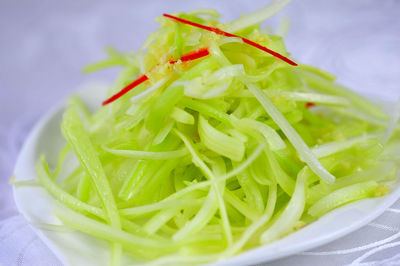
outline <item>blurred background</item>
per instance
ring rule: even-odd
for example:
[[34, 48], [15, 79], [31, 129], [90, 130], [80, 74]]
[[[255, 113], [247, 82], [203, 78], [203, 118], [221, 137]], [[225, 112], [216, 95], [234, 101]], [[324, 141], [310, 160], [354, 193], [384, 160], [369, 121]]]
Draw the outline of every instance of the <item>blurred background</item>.
[[[155, 18], [165, 12], [185, 11], [194, 8], [215, 8], [221, 13], [223, 21], [229, 21], [244, 13], [256, 10], [270, 1], [256, 0], [222, 0], [186, 1], [182, 0], [120, 1], [102, 1], [86, 0], [76, 1], [58, 0], [0, 0], [0, 186], [0, 224], [4, 225], [17, 214], [12, 198], [11, 190], [7, 184], [11, 176], [17, 154], [27, 134], [31, 128], [43, 114], [84, 83], [95, 80], [111, 82], [118, 72], [118, 68], [85, 75], [81, 71], [85, 65], [106, 58], [103, 47], [111, 45], [122, 51], [136, 51], [150, 33], [158, 27]], [[337, 75], [339, 82], [355, 90], [376, 97], [392, 100], [400, 96], [400, 0], [296, 0], [283, 11], [265, 24], [275, 27], [285, 17], [290, 19], [291, 27], [286, 39], [287, 48], [297, 62], [316, 65]], [[1, 253], [7, 252], [3, 247], [5, 242], [0, 242]], [[43, 254], [50, 257], [48, 249], [43, 248]], [[1, 265], [6, 261], [0, 260]], [[32, 234], [28, 229], [27, 234]]]

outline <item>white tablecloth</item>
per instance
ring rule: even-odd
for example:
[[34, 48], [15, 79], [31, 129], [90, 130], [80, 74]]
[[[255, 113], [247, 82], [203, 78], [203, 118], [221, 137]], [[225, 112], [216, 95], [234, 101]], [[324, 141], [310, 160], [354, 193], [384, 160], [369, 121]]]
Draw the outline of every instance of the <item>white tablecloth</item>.
[[[57, 259], [33, 232], [16, 210], [8, 180], [12, 175], [16, 156], [29, 130], [41, 115], [81, 84], [92, 79], [110, 81], [116, 74], [116, 70], [104, 71], [88, 76], [81, 75], [81, 68], [86, 64], [104, 58], [103, 46], [112, 45], [122, 50], [136, 50], [145, 39], [148, 33], [158, 27], [154, 19], [164, 12], [183, 11], [199, 7], [210, 7], [218, 9], [227, 21], [239, 15], [263, 6], [267, 1], [214, 0], [200, 1], [156, 0], [150, 1], [101, 1], [1, 0], [0, 5], [0, 197], [0, 265], [61, 265]], [[339, 81], [355, 90], [390, 99], [400, 97], [400, 0], [322, 0], [297, 0], [268, 24], [275, 25], [282, 16], [289, 16], [292, 23], [291, 31], [287, 38], [288, 49], [297, 61], [317, 65], [339, 76]], [[274, 265], [400, 265], [400, 202], [397, 202], [380, 217], [360, 230], [322, 247], [270, 263]]]

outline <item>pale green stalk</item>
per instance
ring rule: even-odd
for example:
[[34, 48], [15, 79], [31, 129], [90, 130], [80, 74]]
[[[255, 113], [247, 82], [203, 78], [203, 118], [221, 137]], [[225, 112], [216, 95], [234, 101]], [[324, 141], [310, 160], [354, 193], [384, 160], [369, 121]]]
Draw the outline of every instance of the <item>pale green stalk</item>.
[[272, 102], [260, 89], [257, 85], [250, 83], [246, 83], [248, 88], [255, 96], [266, 111], [275, 122], [281, 129], [299, 154], [300, 159], [306, 163], [311, 169], [314, 172], [323, 180], [327, 183], [331, 184], [335, 182], [335, 177], [325, 169], [315, 156], [312, 153], [310, 149], [304, 141], [286, 119], [282, 114]]

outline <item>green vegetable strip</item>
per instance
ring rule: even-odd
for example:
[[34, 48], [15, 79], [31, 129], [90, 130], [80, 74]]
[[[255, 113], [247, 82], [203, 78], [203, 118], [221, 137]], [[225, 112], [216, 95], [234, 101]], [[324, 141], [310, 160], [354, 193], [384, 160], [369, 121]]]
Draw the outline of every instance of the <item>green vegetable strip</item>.
[[118, 228], [120, 227], [119, 216], [118, 212], [108, 181], [101, 164], [96, 154], [97, 154], [91, 142], [80, 121], [79, 116], [74, 106], [70, 106], [65, 113], [62, 125], [62, 130], [71, 147], [72, 147], [84, 168], [85, 168], [93, 186], [97, 192], [101, 199], [110, 224]]
[[[116, 265], [120, 265], [121, 263], [122, 252], [122, 248], [121, 244], [120, 244], [116, 242], [111, 242], [113, 243], [111, 247], [110, 265], [112, 266]], [[123, 230], [122, 232], [124, 232]]]
[[188, 154], [187, 150], [183, 148], [178, 150], [161, 152], [142, 151], [132, 150], [125, 150], [113, 149], [105, 147], [103, 147], [104, 150], [112, 154], [119, 156], [136, 159], [157, 160], [164, 160], [168, 159], [179, 158], [184, 156]]
[[[210, 189], [206, 198], [203, 204], [193, 219], [188, 222], [178, 231], [173, 235], [172, 240], [181, 240], [186, 239], [194, 235], [205, 227], [211, 220], [218, 209], [218, 202], [216, 198], [215, 190]], [[215, 175], [221, 175], [226, 173], [226, 168], [224, 160], [221, 157], [214, 160], [212, 164]], [[218, 184], [220, 193], [224, 193], [225, 184], [223, 183]]]
[[176, 103], [182, 98], [183, 94], [183, 86], [179, 85], [179, 82], [187, 79], [191, 79], [196, 76], [201, 74], [201, 72], [207, 69], [212, 69], [217, 67], [217, 62], [213, 58], [209, 58], [204, 60], [189, 70], [176, 81], [177, 85], [173, 84], [167, 88], [152, 108], [149, 115], [148, 119], [146, 121], [146, 126], [149, 130], [156, 131], [160, 129], [160, 125], [164, 125], [165, 120], [172, 111]]
[[79, 182], [77, 190], [76, 195], [78, 199], [84, 202], [87, 202], [89, 198], [91, 185], [89, 177], [85, 176], [86, 177], [81, 178]]
[[[57, 183], [55, 183], [51, 175], [44, 157], [41, 157], [36, 166], [36, 171], [40, 182], [47, 191], [57, 200], [61, 203], [70, 208], [74, 210], [83, 214], [89, 213], [102, 219], [106, 221], [106, 215], [104, 211], [100, 208], [92, 206], [79, 200], [73, 196], [64, 191]], [[128, 231], [143, 235], [143, 230], [139, 228], [129, 221], [121, 217], [121, 221], [124, 229]]]
[[251, 135], [253, 134], [253, 130], [255, 130], [262, 134], [268, 143], [272, 150], [278, 150], [283, 149], [287, 146], [286, 145], [282, 139], [276, 132], [276, 131], [269, 126], [265, 124], [258, 121], [246, 118], [243, 118], [239, 120], [235, 120], [235, 125], [236, 125], [240, 128], [246, 130], [244, 131], [250, 135]]
[[[381, 119], [366, 113], [358, 109], [350, 107], [345, 108], [343, 107], [335, 107], [337, 108], [332, 108], [335, 112], [340, 114], [341, 115], [353, 118], [373, 125], [385, 127], [386, 125], [387, 127], [388, 119]], [[399, 131], [400, 129], [400, 125], [396, 125], [394, 130]]]
[[277, 186], [272, 184], [269, 188], [267, 206], [262, 216], [258, 219], [253, 222], [242, 235], [240, 239], [230, 248], [225, 251], [224, 256], [230, 256], [240, 251], [243, 247], [256, 232], [270, 220], [272, 216], [275, 209], [277, 198]]
[[8, 184], [16, 187], [25, 186], [38, 186], [42, 184], [36, 179], [25, 180], [21, 181], [14, 181], [14, 178], [11, 178]]
[[272, 176], [274, 179], [285, 192], [287, 194], [291, 196], [293, 193], [295, 187], [295, 183], [282, 168], [279, 164], [274, 155], [268, 146], [264, 149], [264, 151], [268, 159], [269, 168], [270, 168]]
[[259, 217], [259, 215], [255, 212], [253, 208], [251, 208], [245, 203], [239, 199], [230, 191], [226, 189], [224, 193], [224, 199], [231, 205], [246, 217], [253, 221], [256, 221]]
[[63, 206], [56, 203], [55, 208], [56, 215], [64, 222], [74, 228], [78, 230], [103, 239], [107, 240], [111, 242], [116, 242], [132, 249], [148, 249], [150, 250], [157, 249], [160, 251], [173, 250], [177, 247], [169, 242], [163, 242], [160, 240], [155, 241], [151, 239], [140, 237], [134, 235], [121, 230], [88, 218], [85, 216]]
[[287, 169], [288, 175], [293, 176], [297, 176], [297, 174], [302, 168], [302, 164], [299, 162], [294, 160], [293, 156], [290, 154], [286, 154], [278, 152], [274, 152], [275, 157], [281, 166], [285, 166], [284, 167], [286, 171]]
[[344, 96], [349, 99], [354, 106], [358, 108], [362, 111], [377, 118], [384, 119], [388, 118], [387, 114], [382, 111], [382, 109], [363, 97], [351, 91], [346, 88], [317, 76], [314, 74], [307, 71], [301, 71], [301, 75], [305, 80], [310, 87], [329, 93], [336, 95]]
[[206, 103], [200, 102], [200, 101], [184, 98], [180, 100], [179, 104], [180, 104], [188, 108], [196, 111], [204, 115], [206, 115], [214, 118], [225, 124], [230, 125], [232, 125], [231, 117], [227, 114], [216, 109]]
[[204, 201], [204, 197], [196, 200], [190, 199], [175, 200], [169, 201], [159, 202], [151, 204], [136, 207], [128, 208], [120, 210], [120, 214], [126, 217], [135, 217], [147, 214], [151, 212], [157, 211], [162, 209], [176, 206], [177, 207], [182, 207], [195, 205], [199, 204]]
[[114, 94], [122, 88], [124, 87], [125, 82], [138, 73], [138, 68], [135, 66], [130, 66], [125, 68], [124, 68], [115, 81], [112, 85], [107, 95], [108, 97]]
[[246, 200], [249, 206], [260, 214], [263, 212], [264, 208], [263, 198], [262, 197], [261, 192], [257, 184], [252, 178], [249, 174], [248, 171], [243, 171], [242, 173], [237, 176], [238, 181], [242, 188], [245, 194]]
[[176, 107], [175, 106], [171, 114], [171, 118], [172, 118], [178, 122], [190, 125], [193, 125], [195, 121], [194, 122], [194, 117], [189, 113], [185, 111], [180, 108]]
[[262, 93], [262, 92], [256, 84], [246, 83], [248, 88], [254, 95], [274, 121], [282, 130], [291, 143], [295, 148], [299, 155], [301, 160], [305, 162], [311, 169], [315, 173], [323, 180], [327, 183], [331, 184], [335, 182], [335, 177], [326, 170], [312, 153], [310, 149], [307, 145], [299, 135], [281, 113], [266, 95]]
[[[113, 228], [120, 229], [121, 227], [119, 215], [111, 189], [106, 176], [89, 137], [84, 128], [80, 120], [76, 107], [70, 106], [65, 112], [62, 124], [62, 130], [64, 135], [80, 161], [82, 166], [84, 167], [93, 186], [100, 198], [107, 216], [107, 220]], [[112, 251], [112, 265], [118, 265], [122, 251], [121, 247], [117, 244], [113, 244]]]
[[356, 184], [339, 189], [333, 192], [321, 199], [313, 205], [308, 209], [308, 214], [309, 214], [315, 217], [319, 217], [333, 209], [343, 205], [347, 203], [363, 199], [369, 197], [373, 196], [378, 184], [374, 181], [365, 182]]
[[[249, 167], [254, 160], [260, 155], [265, 147], [263, 143], [259, 145], [249, 157], [230, 172], [224, 175], [219, 177], [216, 181], [217, 182], [223, 182], [228, 179], [234, 177]], [[192, 185], [175, 193], [163, 200], [164, 201], [168, 201], [177, 199], [181, 198], [190, 193], [193, 191], [202, 189], [206, 188], [215, 184], [215, 181], [211, 180], [207, 181], [204, 181], [200, 183]]]
[[229, 60], [221, 50], [219, 46], [214, 42], [211, 42], [210, 45], [209, 49], [210, 53], [217, 61], [221, 66], [227, 66], [231, 65], [231, 62]]
[[123, 228], [125, 231], [134, 235], [137, 236], [148, 238], [155, 240], [159, 240], [163, 241], [167, 240], [165, 238], [158, 235], [148, 236], [147, 232], [145, 232], [143, 228], [139, 225], [129, 220], [122, 218], [121, 220], [123, 227]]
[[228, 28], [225, 30], [228, 32], [234, 33], [244, 29], [253, 25], [259, 24], [277, 13], [291, 2], [291, 0], [275, 0], [270, 3], [264, 7], [258, 10], [248, 14], [242, 16], [238, 19], [228, 24]]
[[76, 106], [78, 111], [81, 116], [82, 121], [85, 126], [85, 130], [89, 128], [92, 121], [92, 118], [90, 110], [88, 108], [82, 100], [82, 99], [77, 96], [73, 95], [69, 100], [69, 104], [75, 105]]
[[102, 209], [92, 206], [81, 201], [77, 199], [73, 196], [64, 191], [58, 184], [54, 182], [51, 175], [46, 162], [43, 156], [42, 156], [36, 165], [36, 172], [39, 179], [44, 188], [56, 199], [70, 208], [75, 210], [79, 212], [88, 213], [92, 214], [105, 220], [106, 220], [106, 215]]
[[397, 161], [400, 156], [400, 142], [398, 141], [394, 141], [390, 143], [386, 145], [385, 144], [385, 148], [379, 157], [379, 159], [383, 160], [396, 161]]
[[140, 176], [143, 176], [143, 172], [145, 171], [148, 166], [148, 162], [146, 161], [138, 161], [133, 168], [132, 174], [129, 177], [125, 179], [122, 187], [119, 192], [118, 197], [126, 201], [130, 199], [133, 195], [132, 191], [133, 189], [140, 180], [139, 179]]
[[54, 178], [56, 178], [61, 174], [63, 166], [66, 156], [70, 153], [71, 149], [69, 145], [65, 145], [62, 149], [59, 155], [57, 165], [53, 175]]
[[314, 190], [321, 192], [332, 192], [335, 190], [359, 183], [370, 181], [381, 181], [386, 180], [392, 176], [395, 175], [398, 167], [394, 164], [390, 162], [382, 162], [371, 168], [365, 170], [359, 171], [349, 175], [338, 178], [335, 184], [327, 186], [326, 184], [319, 184], [313, 187]]
[[143, 100], [138, 102], [139, 103], [132, 103], [130, 107], [127, 109], [125, 113], [128, 115], [136, 117], [144, 117], [147, 113], [150, 107], [150, 101], [146, 101], [144, 98]]
[[[132, 174], [124, 180], [123, 186], [121, 188], [119, 192], [118, 197], [126, 201], [130, 200], [134, 195], [134, 194], [138, 192], [138, 186], [142, 181], [142, 180], [147, 174], [152, 175], [156, 172], [157, 168], [158, 167], [154, 167], [154, 161], [146, 161], [142, 160], [137, 162], [133, 168]], [[151, 151], [158, 152], [166, 149], [168, 150], [176, 148], [178, 141], [175, 137], [169, 137], [166, 138], [164, 142], [157, 145], [153, 147], [150, 147]]]
[[183, 44], [184, 46], [183, 41], [184, 43], [182, 36], [182, 32], [181, 34], [182, 28], [181, 30], [182, 25], [178, 23], [176, 23], [175, 30], [174, 40], [175, 52], [175, 58], [180, 58], [182, 54]]
[[116, 66], [123, 66], [127, 64], [134, 64], [138, 62], [133, 62], [129, 59], [127, 55], [123, 55], [118, 52], [115, 48], [111, 47], [106, 47], [105, 51], [109, 56], [109, 58], [105, 60], [91, 64], [85, 67], [83, 70], [84, 73], [90, 73], [106, 68]]
[[171, 76], [168, 76], [158, 81], [150, 87], [145, 90], [142, 92], [136, 95], [131, 98], [131, 102], [136, 102], [140, 100], [154, 92], [155, 92], [163, 87], [171, 78]]
[[220, 15], [216, 10], [209, 8], [195, 8], [197, 9], [193, 9], [185, 13], [192, 15], [207, 15], [211, 17], [212, 18], [216, 19], [220, 17]]
[[201, 169], [205, 176], [209, 178], [212, 183], [213, 189], [215, 190], [216, 196], [218, 202], [222, 223], [224, 230], [225, 236], [227, 240], [228, 244], [232, 243], [232, 234], [231, 229], [228, 218], [225, 205], [218, 187], [218, 185], [216, 182], [216, 178], [209, 168], [205, 164], [199, 157], [190, 140], [184, 135], [180, 132], [176, 130], [173, 131], [182, 139], [189, 151], [192, 156], [193, 163]]
[[213, 57], [208, 57], [210, 58], [206, 58], [182, 74], [182, 76], [176, 81], [177, 83], [181, 81], [190, 80], [194, 79], [196, 77], [201, 76], [201, 74], [205, 71], [210, 70], [214, 70], [218, 68], [220, 66], [217, 60]]
[[262, 234], [260, 239], [261, 243], [268, 243], [281, 236], [293, 230], [295, 223], [298, 222], [304, 210], [305, 204], [305, 185], [306, 177], [305, 172], [306, 166], [298, 175], [295, 190], [288, 204], [280, 215], [266, 231]]
[[329, 81], [333, 82], [337, 79], [334, 75], [319, 68], [315, 67], [311, 65], [301, 64], [299, 64], [298, 67], [299, 68], [307, 71], [317, 75]]
[[[348, 99], [344, 97], [314, 93], [298, 92], [291, 92], [279, 90], [267, 89], [269, 90], [261, 90], [269, 97], [276, 97], [283, 98], [289, 100], [293, 100], [299, 102], [311, 102], [321, 104], [330, 105], [345, 106], [349, 106], [350, 103]], [[243, 90], [241, 91], [235, 92], [227, 94], [226, 96], [231, 97], [236, 97], [251, 98], [255, 96], [248, 91]]]
[[276, 179], [271, 175], [271, 168], [269, 164], [264, 162], [269, 162], [268, 161], [267, 157], [263, 154], [262, 155], [258, 157], [254, 163], [249, 167], [249, 172], [252, 177], [258, 184], [263, 185], [271, 185], [274, 181], [275, 183], [277, 182], [272, 180]]
[[153, 140], [152, 145], [157, 145], [163, 142], [168, 135], [171, 131], [174, 126], [175, 122], [171, 120], [166, 123], [155, 136]]
[[155, 104], [150, 111], [149, 115], [146, 121], [146, 128], [153, 132], [157, 132], [165, 122], [167, 117], [170, 115], [176, 103], [180, 100], [183, 95], [184, 90], [183, 86], [176, 86], [172, 85], [168, 87]]
[[79, 167], [65, 179], [61, 182], [62, 185], [65, 190], [66, 191], [72, 194], [73, 193], [75, 192], [77, 184], [78, 184], [80, 179], [84, 176], [86, 175], [86, 173], [84, 169], [81, 168], [83, 167]]
[[328, 142], [311, 148], [312, 153], [318, 158], [320, 158], [328, 156], [347, 149], [351, 148], [356, 145], [377, 137], [377, 135], [375, 134], [364, 134], [362, 135], [350, 138], [344, 141], [338, 142], [340, 141]]
[[206, 119], [200, 114], [199, 119], [198, 129], [201, 140], [204, 144], [207, 147], [211, 150], [219, 154], [227, 157], [235, 161], [241, 161], [244, 155], [245, 148], [243, 142], [238, 139], [234, 138], [223, 133], [219, 131], [210, 125]]
[[112, 58], [99, 62], [87, 66], [83, 69], [84, 73], [90, 73], [106, 68], [123, 65], [126, 63], [124, 59], [120, 58]]
[[169, 160], [161, 164], [161, 166], [157, 166], [151, 165], [157, 170], [156, 172], [148, 171], [143, 177], [134, 189], [133, 192], [133, 196], [138, 195], [139, 201], [142, 197], [146, 203], [149, 201], [159, 201], [161, 196], [154, 193], [150, 198], [146, 191], [151, 191], [156, 192], [160, 187], [163, 180], [168, 179], [172, 170], [176, 167], [179, 162], [178, 160]]
[[166, 209], [162, 210], [152, 217], [143, 227], [146, 232], [150, 235], [156, 233], [161, 227], [175, 216], [179, 211], [180, 213], [180, 208], [176, 207]]
[[243, 133], [237, 130], [232, 128], [230, 128], [222, 130], [229, 135], [245, 143], [248, 141], [249, 141], [249, 137]]
[[318, 104], [324, 104], [339, 105], [346, 106], [350, 105], [350, 103], [348, 99], [344, 97], [340, 96], [336, 96], [313, 93], [293, 92], [286, 92], [284, 91], [282, 92], [270, 90], [265, 90], [265, 93], [269, 96], [277, 96], [282, 97], [289, 100], [292, 100], [300, 102], [312, 102]]
[[194, 234], [202, 229], [211, 219], [214, 215], [218, 208], [218, 203], [216, 193], [214, 189], [210, 189], [206, 199], [203, 205], [197, 213], [195, 217], [187, 223], [177, 232], [173, 235], [172, 240], [178, 241], [182, 240]]

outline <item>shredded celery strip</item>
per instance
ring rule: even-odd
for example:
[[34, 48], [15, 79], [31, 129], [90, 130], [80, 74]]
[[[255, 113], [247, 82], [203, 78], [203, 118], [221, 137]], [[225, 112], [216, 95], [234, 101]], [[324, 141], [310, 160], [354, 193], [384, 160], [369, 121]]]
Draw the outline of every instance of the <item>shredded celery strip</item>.
[[311, 73], [308, 71], [302, 71], [302, 76], [309, 86], [313, 88], [324, 92], [331, 93], [337, 95], [343, 96], [349, 99], [351, 103], [362, 111], [368, 114], [381, 119], [387, 119], [387, 114], [383, 112], [381, 108], [380, 108], [370, 101], [363, 97], [348, 89], [316, 75], [315, 73]]
[[180, 108], [177, 108], [175, 107], [172, 112], [171, 115], [172, 118], [178, 122], [180, 122], [184, 124], [193, 125], [195, 121], [193, 116], [189, 113], [185, 111]]
[[373, 196], [375, 191], [378, 185], [375, 181], [369, 181], [367, 182], [359, 183], [342, 188], [335, 191], [321, 199], [309, 208], [308, 211], [309, 214], [315, 217], [319, 217], [329, 211], [337, 207], [347, 203], [362, 199]]
[[164, 160], [173, 158], [177, 158], [182, 157], [188, 154], [188, 151], [185, 149], [181, 149], [173, 151], [159, 152], [144, 151], [128, 150], [111, 149], [106, 147], [103, 147], [104, 150], [112, 154], [119, 156], [136, 159], [160, 160]]
[[219, 131], [210, 125], [206, 119], [201, 115], [199, 118], [199, 126], [198, 124], [200, 138], [206, 147], [215, 152], [231, 159], [234, 161], [241, 161], [244, 155], [244, 149], [245, 151], [244, 143], [238, 139], [227, 135]]
[[291, 231], [296, 223], [300, 218], [304, 210], [305, 204], [305, 180], [306, 182], [305, 167], [298, 175], [296, 184], [294, 192], [289, 202], [282, 213], [279, 216], [261, 236], [260, 241], [263, 243], [267, 243], [272, 241]]
[[[109, 222], [114, 228], [119, 229], [121, 228], [119, 213], [106, 176], [99, 160], [96, 154], [96, 152], [84, 127], [80, 120], [79, 115], [74, 105], [70, 105], [66, 112], [64, 114], [62, 125], [62, 130], [64, 135], [77, 156], [88, 175], [103, 204]], [[119, 265], [121, 260], [122, 248], [118, 243], [114, 243], [112, 247], [111, 264], [114, 265]]]
[[152, 249], [156, 248], [162, 250], [172, 250], [176, 247], [172, 244], [167, 242], [163, 243], [161, 241], [157, 241], [136, 236], [118, 229], [89, 218], [72, 210], [61, 205], [56, 205], [56, 215], [64, 222], [76, 229], [90, 234], [112, 242], [117, 242], [120, 244], [128, 246], [132, 248], [143, 249]]
[[378, 137], [376, 136], [378, 135], [372, 133], [370, 134], [363, 134], [363, 135], [350, 138], [343, 141], [339, 141], [329, 142], [311, 148], [312, 153], [318, 158], [320, 158], [328, 156], [333, 154], [350, 148], [360, 143], [362, 143], [374, 138]]
[[133, 217], [147, 214], [150, 212], [156, 211], [164, 208], [178, 206], [186, 206], [195, 205], [200, 203], [204, 200], [202, 197], [201, 199], [191, 200], [190, 201], [186, 199], [170, 201], [159, 202], [152, 204], [135, 207], [123, 209], [120, 212], [120, 214], [126, 217]]
[[310, 168], [323, 180], [328, 183], [334, 183], [335, 177], [326, 170], [312, 153], [310, 149], [300, 136], [281, 113], [268, 97], [264, 94], [262, 92], [257, 85], [249, 83], [246, 84], [249, 89], [255, 96], [265, 109], [266, 111], [271, 117], [279, 126], [285, 134], [286, 136], [299, 153], [300, 159], [307, 163]]
[[277, 197], [277, 188], [276, 184], [269, 186], [268, 196], [267, 207], [265, 210], [264, 214], [258, 219], [250, 226], [248, 228], [243, 234], [241, 238], [229, 249], [228, 249], [224, 255], [225, 256], [230, 256], [238, 252], [254, 234], [254, 233], [267, 223], [271, 218], [273, 214], [275, 208]]
[[258, 24], [263, 21], [274, 15], [289, 4], [292, 0], [274, 0], [269, 4], [262, 8], [256, 11], [242, 16], [238, 19], [228, 24], [227, 32], [236, 32], [256, 24]]
[[205, 164], [201, 159], [197, 153], [189, 139], [179, 131], [175, 130], [174, 132], [180, 137], [185, 144], [192, 156], [193, 163], [200, 168], [203, 172], [213, 183], [212, 185], [218, 202], [220, 213], [222, 217], [222, 222], [224, 230], [225, 235], [228, 243], [230, 244], [232, 241], [232, 234], [231, 229], [226, 211], [226, 208], [220, 191], [217, 183], [216, 182], [216, 178], [209, 168]]
[[161, 88], [162, 88], [162, 86], [166, 84], [170, 77], [166, 77], [158, 81], [153, 85], [149, 88], [142, 92], [132, 97], [131, 100], [132, 102], [136, 102], [156, 91]]
[[255, 130], [262, 134], [265, 139], [268, 143], [272, 150], [277, 150], [284, 149], [286, 146], [285, 142], [282, 139], [276, 132], [276, 131], [269, 126], [256, 120], [245, 118], [235, 121], [235, 124], [237, 124], [239, 128], [243, 128], [247, 131], [249, 131], [248, 134], [252, 134], [251, 130]]
[[[309, 102], [328, 105], [345, 106], [349, 106], [350, 102], [345, 97], [328, 95], [316, 93], [296, 92], [292, 92], [276, 90], [262, 90], [268, 97], [280, 97], [288, 100], [292, 100], [300, 102]], [[245, 91], [236, 92], [227, 94], [226, 96], [233, 97], [255, 97], [251, 92], [244, 90]]]

